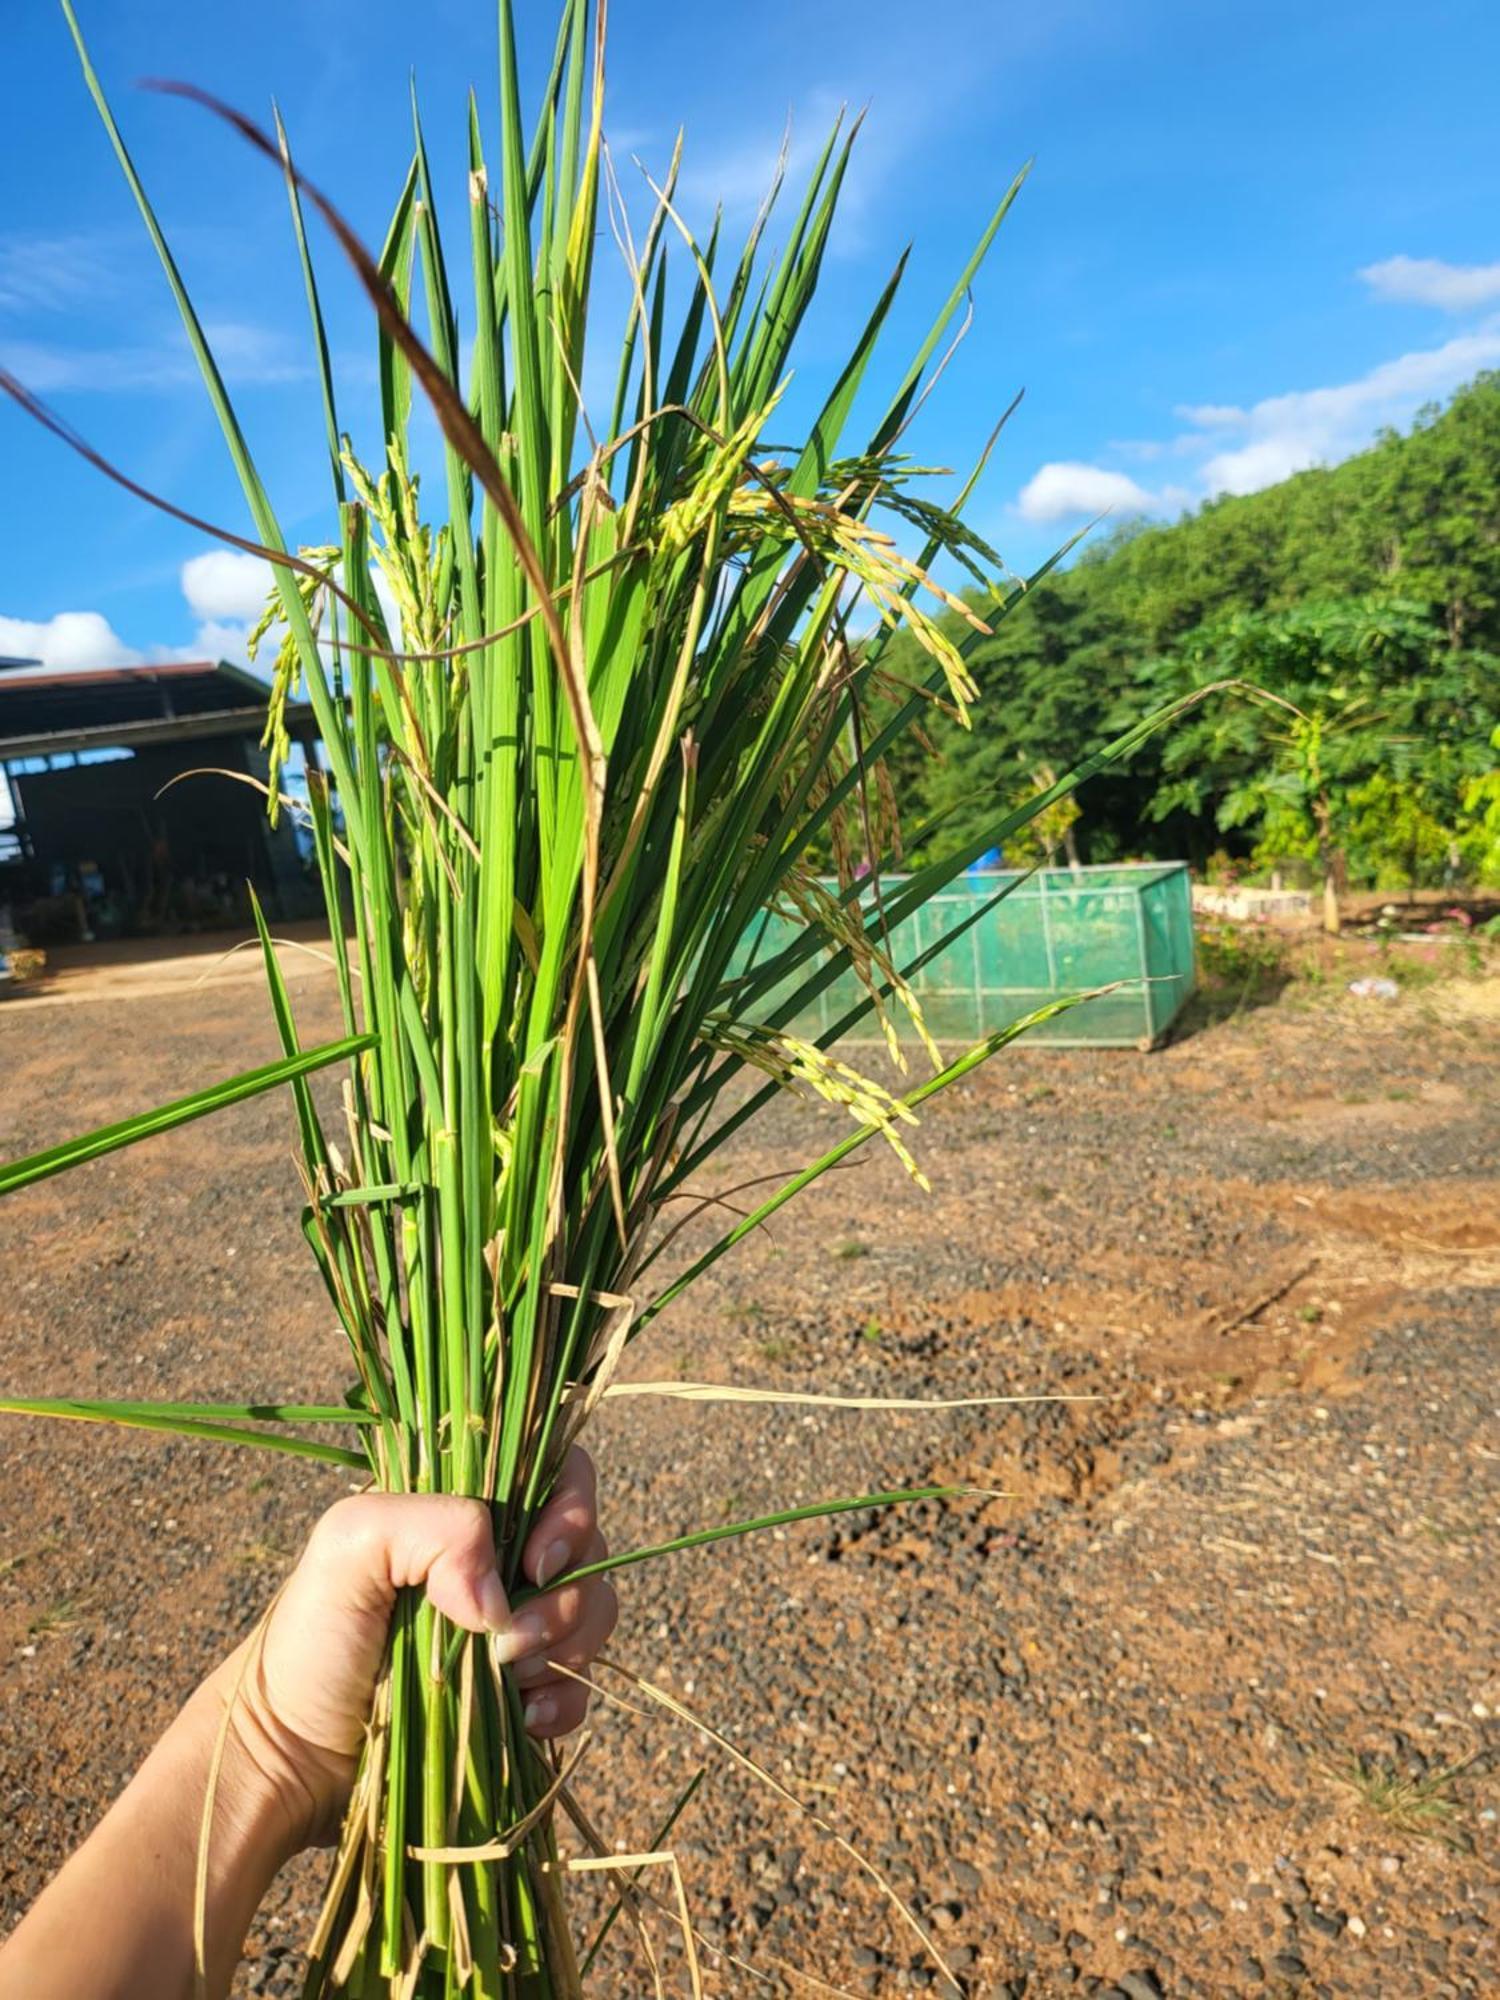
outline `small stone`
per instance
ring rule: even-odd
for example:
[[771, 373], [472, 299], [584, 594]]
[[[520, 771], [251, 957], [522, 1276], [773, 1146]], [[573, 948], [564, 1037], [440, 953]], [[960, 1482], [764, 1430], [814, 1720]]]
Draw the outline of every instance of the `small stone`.
[[1355, 1915], [1349, 1917], [1347, 1921], [1347, 1928], [1351, 1936], [1362, 1939], [1367, 1933], [1367, 1927], [1363, 1919]]
[[1274, 1955], [1271, 1962], [1272, 1968], [1280, 1977], [1290, 1981], [1301, 1981], [1308, 1976], [1307, 1968], [1303, 1960], [1293, 1952], [1281, 1952]]
[[1249, 1983], [1260, 1983], [1264, 1978], [1264, 1969], [1260, 1960], [1253, 1955], [1247, 1954], [1240, 1958], [1237, 1969], [1240, 1978]]
[[1053, 1945], [1059, 1941], [1061, 1934], [1059, 1928], [1053, 1923], [1024, 1911], [1019, 1914], [1018, 1920], [1021, 1928], [1032, 1941], [1045, 1945]]
[[1119, 1987], [1129, 2000], [1164, 2000], [1163, 1988], [1153, 1971], [1147, 1968], [1125, 1974], [1118, 1980]]
[[1314, 1908], [1307, 1913], [1307, 1921], [1312, 1928], [1320, 1934], [1329, 1938], [1338, 1938], [1345, 1926], [1345, 1920], [1341, 1913], [1324, 1911]]

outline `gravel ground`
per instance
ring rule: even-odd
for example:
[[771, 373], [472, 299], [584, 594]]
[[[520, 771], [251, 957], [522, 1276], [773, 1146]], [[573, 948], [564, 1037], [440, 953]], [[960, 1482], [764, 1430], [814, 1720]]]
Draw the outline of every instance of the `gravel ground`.
[[[1389, 1008], [1323, 1000], [1240, 1013], [1157, 1054], [1013, 1051], [929, 1112], [920, 1145], [938, 1192], [927, 1198], [879, 1155], [821, 1185], [660, 1319], [626, 1373], [928, 1398], [1008, 1392], [1090, 1397], [993, 1411], [887, 1415], [614, 1400], [596, 1430], [608, 1531], [619, 1548], [796, 1501], [931, 1479], [1005, 1494], [808, 1526], [631, 1572], [613, 1656], [687, 1705], [818, 1815], [823, 1828], [677, 1719], [603, 1702], [577, 1787], [590, 1815], [624, 1851], [645, 1847], [696, 1770], [708, 1775], [673, 1834], [697, 1928], [726, 1954], [706, 1970], [710, 1991], [891, 1995], [952, 1990], [845, 1839], [891, 1882], [970, 1996], [1483, 1995], [1498, 1991], [1495, 1755], [1500, 1736], [1500, 1592], [1496, 1586], [1500, 1126], [1493, 987], [1411, 994]], [[8, 1419], [0, 1433], [0, 1800], [7, 1817], [0, 1886], [7, 1926], [114, 1792], [195, 1679], [254, 1617], [338, 1475], [164, 1440]], [[342, 1388], [340, 1354], [296, 1233], [288, 1107], [263, 1100], [0, 1205], [3, 1378], [15, 1393], [327, 1397]], [[263, 1005], [246, 985], [163, 981], [0, 1007], [0, 1153], [10, 1155], [274, 1054]], [[249, 1943], [240, 1991], [291, 1994], [322, 1871], [311, 1860], [285, 1874]], [[721, 1188], [798, 1160], [837, 1129], [837, 1113], [782, 1107], [718, 1166]], [[651, 1984], [621, 1923], [590, 1984], [601, 2000], [640, 2000]], [[332, 1026], [328, 984], [304, 965], [298, 996], [310, 1035]], [[658, 1934], [668, 1992], [688, 1991], [666, 1916]]]

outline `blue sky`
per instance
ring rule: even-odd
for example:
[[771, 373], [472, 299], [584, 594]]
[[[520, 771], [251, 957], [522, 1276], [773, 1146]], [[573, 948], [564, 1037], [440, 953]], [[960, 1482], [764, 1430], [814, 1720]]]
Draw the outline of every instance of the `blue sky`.
[[[1493, 109], [1500, 15], [1492, 0], [1434, 0], [1417, 15], [1390, 0], [1029, 0], [762, 0], [613, 0], [608, 130], [626, 180], [632, 153], [659, 171], [679, 121], [686, 127], [685, 201], [701, 221], [716, 194], [746, 224], [791, 116], [794, 170], [843, 102], [870, 107], [820, 307], [798, 359], [805, 394], [829, 377], [904, 245], [916, 245], [887, 357], [898, 372], [1001, 188], [1029, 155], [1037, 164], [976, 290], [976, 320], [913, 438], [924, 460], [966, 467], [1001, 409], [1026, 389], [973, 513], [1013, 566], [1026, 569], [1099, 508], [1172, 514], [1217, 490], [1242, 491], [1346, 454], [1500, 358], [1500, 163]], [[94, 56], [207, 323], [289, 535], [327, 538], [325, 459], [298, 277], [278, 178], [197, 109], [132, 90], [143, 74], [192, 78], [258, 115], [278, 96], [301, 162], [370, 237], [380, 237], [408, 157], [407, 76], [414, 67], [455, 243], [464, 224], [463, 103], [471, 81], [493, 132], [494, 39], [488, 0], [260, 0], [253, 8], [193, 0], [77, 0]], [[191, 509], [243, 530], [247, 519], [155, 262], [85, 93], [63, 21], [49, 0], [6, 0], [7, 118], [0, 168], [0, 359], [134, 476]], [[262, 584], [253, 562], [219, 552], [110, 487], [10, 407], [0, 408], [8, 506], [0, 556], [0, 649], [66, 665], [239, 651]], [[365, 306], [319, 244], [346, 423], [370, 446], [373, 342]], [[551, 36], [551, 0], [521, 6], [533, 60]], [[626, 292], [612, 270], [600, 290], [607, 320]]]

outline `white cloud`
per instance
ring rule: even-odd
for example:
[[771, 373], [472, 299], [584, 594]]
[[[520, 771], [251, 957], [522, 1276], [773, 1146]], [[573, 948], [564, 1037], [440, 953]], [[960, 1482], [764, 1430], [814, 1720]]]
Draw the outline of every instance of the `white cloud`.
[[0, 363], [30, 390], [42, 396], [68, 391], [93, 390], [113, 391], [172, 388], [188, 382], [193, 366], [191, 358], [150, 346], [88, 349], [30, 341], [7, 341], [0, 345]]
[[[243, 667], [255, 667], [249, 657], [247, 645], [248, 624], [234, 621], [203, 621], [197, 627], [193, 640], [185, 646], [153, 649], [153, 658], [190, 662], [224, 660]], [[268, 643], [274, 653], [274, 636]], [[261, 665], [264, 672], [265, 661], [264, 656]]]
[[[0, 655], [31, 659], [58, 671], [78, 671], [163, 662], [223, 660], [250, 666], [245, 640], [253, 616], [240, 616], [241, 608], [250, 605], [257, 614], [263, 593], [251, 597], [247, 573], [204, 565], [248, 565], [261, 572], [267, 568], [259, 559], [226, 552], [214, 552], [183, 565], [183, 594], [200, 619], [191, 642], [181, 646], [153, 646], [144, 652], [125, 643], [102, 614], [94, 611], [64, 611], [43, 622], [0, 616]], [[274, 630], [268, 642], [273, 649], [279, 633]]]
[[1139, 461], [1168, 458], [1190, 469], [1191, 486], [1167, 485], [1152, 493], [1122, 471], [1095, 464], [1071, 462], [1045, 464], [1017, 496], [1016, 511], [1033, 522], [1053, 522], [1107, 511], [1164, 513], [1222, 494], [1240, 495], [1259, 490], [1310, 467], [1337, 463], [1368, 445], [1377, 430], [1407, 425], [1422, 404], [1443, 399], [1483, 369], [1500, 366], [1500, 315], [1431, 349], [1415, 350], [1379, 365], [1350, 382], [1267, 397], [1248, 407], [1212, 403], [1179, 405], [1174, 413], [1190, 428], [1164, 440], [1121, 442], [1111, 450]]
[[[246, 643], [248, 632], [260, 615], [271, 580], [271, 566], [261, 558], [240, 551], [213, 549], [188, 560], [181, 565], [180, 582], [186, 606], [198, 621], [190, 642], [178, 645], [154, 645], [143, 651], [127, 645], [99, 612], [63, 612], [43, 622], [0, 616], [0, 654], [38, 660], [44, 665], [65, 670], [221, 659], [252, 668]], [[285, 631], [279, 623], [267, 635], [259, 669], [265, 671]]]
[[[168, 390], [199, 381], [198, 367], [187, 347], [175, 338], [160, 343], [87, 348], [24, 340], [0, 343], [0, 362], [28, 388], [39, 395], [93, 390], [111, 392]], [[290, 342], [280, 333], [233, 321], [205, 325], [205, 331], [225, 381], [238, 386], [275, 385], [299, 380], [309, 372]]]
[[239, 321], [208, 321], [203, 322], [205, 337], [226, 380], [250, 384], [276, 384], [307, 378], [310, 371], [302, 346], [282, 331]]
[[104, 236], [81, 233], [55, 237], [28, 237], [17, 235], [0, 236], [0, 312], [56, 311], [95, 301], [118, 288], [111, 268], [112, 244]]
[[68, 611], [44, 621], [30, 621], [0, 615], [0, 654], [34, 659], [53, 669], [68, 670], [140, 664], [144, 656], [123, 642], [101, 613], [93, 611]]
[[1231, 451], [1215, 454], [1201, 470], [1205, 497], [1223, 494], [1244, 495], [1277, 483], [1318, 463], [1321, 455], [1311, 440], [1294, 432], [1270, 437]]
[[[180, 570], [180, 583], [188, 606], [200, 621], [190, 645], [164, 649], [161, 656], [184, 660], [221, 659], [252, 668], [247, 642], [249, 630], [260, 619], [273, 579], [272, 566], [262, 558], [232, 549], [214, 549], [185, 561]], [[273, 658], [285, 630], [278, 621], [267, 634], [261, 657], [262, 671]]]
[[1377, 297], [1390, 302], [1430, 305], [1449, 313], [1469, 312], [1500, 300], [1500, 262], [1483, 265], [1457, 265], [1434, 259], [1417, 259], [1400, 255], [1361, 268], [1359, 277]]
[[1199, 429], [1217, 429], [1236, 426], [1245, 422], [1246, 412], [1237, 405], [1217, 404], [1208, 403], [1195, 405], [1187, 404], [1175, 406], [1174, 414], [1185, 422]]
[[[689, 208], [695, 217], [721, 206], [731, 218], [755, 214], [774, 183], [778, 161], [785, 150], [785, 178], [783, 199], [796, 192], [813, 165], [827, 134], [813, 130], [811, 121], [804, 118], [778, 136], [763, 135], [751, 141], [726, 141], [717, 149], [685, 138], [683, 163], [678, 184], [677, 206]], [[652, 176], [661, 185], [661, 175], [652, 170]]]
[[1263, 399], [1244, 412], [1240, 423], [1244, 444], [1210, 457], [1199, 472], [1205, 494], [1251, 492], [1313, 465], [1336, 462], [1365, 446], [1378, 428], [1406, 423], [1423, 403], [1447, 395], [1475, 373], [1500, 363], [1500, 320], [1428, 350], [1413, 351], [1382, 364], [1352, 382]]
[[1022, 489], [1016, 504], [1023, 518], [1038, 523], [1055, 522], [1079, 515], [1100, 514], [1111, 510], [1132, 513], [1156, 511], [1161, 502], [1124, 473], [1080, 462], [1055, 462], [1044, 465]]
[[[208, 551], [183, 563], [180, 576], [184, 597], [200, 621], [189, 645], [154, 649], [153, 657], [183, 660], [222, 659], [267, 675], [287, 631], [281, 619], [274, 621], [261, 642], [256, 661], [249, 659], [247, 633], [260, 617], [272, 579], [272, 566], [262, 558], [227, 549]], [[372, 562], [371, 581], [396, 646], [401, 643], [400, 609], [383, 572]], [[325, 660], [332, 660], [331, 648], [326, 639], [320, 642]]]
[[259, 617], [272, 582], [271, 566], [262, 558], [240, 551], [219, 548], [194, 557], [183, 563], [179, 579], [189, 607], [202, 619], [253, 622]]

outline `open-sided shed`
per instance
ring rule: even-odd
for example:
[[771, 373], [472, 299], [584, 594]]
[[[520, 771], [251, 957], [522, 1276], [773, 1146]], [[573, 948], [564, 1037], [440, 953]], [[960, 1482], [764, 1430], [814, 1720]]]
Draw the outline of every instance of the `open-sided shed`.
[[[39, 942], [131, 931], [200, 928], [244, 919], [249, 881], [273, 913], [286, 918], [317, 906], [289, 816], [270, 828], [261, 789], [235, 779], [265, 779], [266, 763], [258, 744], [265, 720], [266, 686], [255, 676], [226, 662], [197, 661], [65, 671], [22, 662], [0, 664], [0, 904], [10, 905], [16, 926]], [[311, 753], [312, 735], [307, 710], [294, 710], [288, 720]]]

